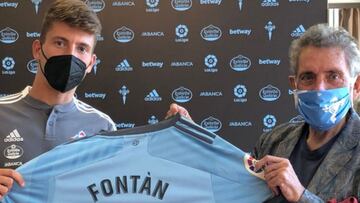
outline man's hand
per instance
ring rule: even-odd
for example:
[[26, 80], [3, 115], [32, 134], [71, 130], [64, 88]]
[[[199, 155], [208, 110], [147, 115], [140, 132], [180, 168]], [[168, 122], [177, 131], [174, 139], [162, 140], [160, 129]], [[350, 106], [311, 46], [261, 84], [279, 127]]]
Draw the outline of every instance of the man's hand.
[[300, 182], [298, 178], [293, 169], [292, 165], [288, 159], [267, 155], [256, 163], [256, 168], [259, 169], [264, 168], [265, 179], [268, 185], [275, 195], [279, 195], [279, 189], [283, 195], [288, 201], [292, 202], [296, 202], [299, 200], [305, 189]]
[[2, 198], [9, 192], [13, 185], [14, 181], [14, 180], [22, 187], [26, 186], [23, 178], [20, 173], [12, 169], [7, 169], [3, 168], [1, 169], [0, 170], [0, 199]]
[[170, 107], [166, 115], [165, 119], [166, 119], [177, 114], [178, 113], [182, 116], [186, 117], [188, 119], [192, 120], [192, 119], [188, 112], [185, 108], [181, 106], [176, 104], [177, 103], [172, 103], [170, 106]]

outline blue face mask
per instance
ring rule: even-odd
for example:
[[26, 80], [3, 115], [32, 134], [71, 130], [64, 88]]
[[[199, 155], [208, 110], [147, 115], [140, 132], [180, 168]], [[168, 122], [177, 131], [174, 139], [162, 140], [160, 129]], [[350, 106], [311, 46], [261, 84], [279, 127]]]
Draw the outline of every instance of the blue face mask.
[[316, 91], [302, 91], [296, 90], [294, 91], [295, 101], [296, 106], [300, 113], [304, 118], [306, 122], [313, 128], [318, 131], [326, 131], [338, 124], [345, 116], [352, 105], [351, 98], [348, 87], [339, 88], [326, 90]]

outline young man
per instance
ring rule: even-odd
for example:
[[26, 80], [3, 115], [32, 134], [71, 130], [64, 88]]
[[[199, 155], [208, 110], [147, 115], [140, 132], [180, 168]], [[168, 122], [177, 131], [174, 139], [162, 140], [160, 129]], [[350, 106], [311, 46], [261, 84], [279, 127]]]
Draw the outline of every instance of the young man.
[[[282, 194], [282, 196], [276, 196], [271, 202], [323, 202], [332, 199], [342, 200], [350, 196], [360, 197], [360, 119], [358, 115], [353, 109], [353, 101], [358, 98], [360, 91], [360, 80], [358, 76], [360, 72], [360, 54], [356, 40], [343, 29], [335, 29], [323, 24], [319, 24], [311, 27], [298, 39], [293, 42], [290, 48], [290, 62], [292, 74], [289, 78], [294, 92], [296, 107], [304, 118], [305, 122], [298, 124], [285, 123], [275, 128], [269, 133], [262, 135], [254, 150], [254, 156], [258, 159], [257, 168], [264, 168], [266, 181], [275, 194]], [[186, 109], [173, 104], [168, 114], [180, 113], [186, 115]]]
[[114, 122], [105, 114], [78, 100], [74, 96], [77, 87], [92, 68], [96, 59], [94, 52], [96, 41], [96, 35], [100, 34], [101, 28], [100, 22], [96, 15], [86, 4], [79, 0], [57, 0], [51, 6], [45, 16], [42, 27], [40, 40], [34, 40], [32, 47], [33, 57], [38, 60], [40, 66], [31, 87], [27, 87], [20, 93], [8, 96], [0, 99], [0, 116], [1, 120], [0, 127], [0, 151], [4, 153], [0, 157], [0, 197], [4, 196], [11, 188], [14, 181], [23, 186], [25, 185], [22, 176], [11, 168], [15, 168], [42, 153], [47, 151], [55, 146], [78, 136], [85, 136], [103, 131], [116, 130]]

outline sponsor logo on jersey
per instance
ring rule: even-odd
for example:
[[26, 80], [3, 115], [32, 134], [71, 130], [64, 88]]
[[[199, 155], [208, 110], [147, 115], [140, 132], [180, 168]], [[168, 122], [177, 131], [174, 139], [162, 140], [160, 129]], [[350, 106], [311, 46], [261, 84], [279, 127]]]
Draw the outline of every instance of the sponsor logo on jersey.
[[123, 122], [121, 123], [117, 123], [116, 126], [118, 129], [130, 128], [134, 128], [135, 127], [135, 123], [127, 123]]
[[233, 70], [238, 71], [244, 71], [250, 68], [251, 64], [251, 60], [245, 56], [241, 55], [239, 55], [231, 59], [230, 64], [230, 66]]
[[35, 13], [38, 14], [39, 7], [41, 2], [43, 1], [41, 0], [31, 0], [31, 1], [34, 5], [35, 9]]
[[3, 153], [5, 158], [10, 159], [15, 159], [19, 158], [23, 155], [24, 151], [22, 147], [21, 147], [17, 145], [13, 144], [5, 148]]
[[212, 5], [210, 4], [215, 5], [220, 5], [222, 1], [223, 0], [200, 0], [200, 4], [205, 5]]
[[94, 12], [98, 12], [102, 11], [105, 7], [105, 1], [103, 0], [86, 0], [85, 2]]
[[274, 101], [278, 99], [280, 97], [281, 93], [279, 89], [278, 88], [271, 85], [267, 85], [267, 86], [263, 88], [259, 91], [259, 95], [262, 100], [267, 101]]
[[86, 137], [86, 133], [85, 132], [81, 130], [82, 131], [79, 131], [76, 135], [71, 138], [73, 139], [77, 139], [81, 138]]
[[157, 89], [153, 89], [144, 99], [146, 101], [153, 102], [157, 102], [162, 100], [162, 99], [156, 90]]
[[233, 91], [236, 98], [234, 98], [234, 102], [238, 103], [242, 103], [247, 102], [246, 93], [247, 95], [247, 89], [245, 85], [240, 84], [235, 86]]
[[172, 6], [175, 10], [180, 11], [185, 11], [191, 8], [192, 6], [192, 0], [172, 0], [171, 3]]
[[172, 97], [174, 101], [181, 103], [184, 103], [190, 101], [192, 98], [192, 94], [191, 90], [184, 87], [180, 87], [176, 89], [172, 92]]
[[40, 67], [38, 61], [35, 59], [33, 59], [29, 61], [26, 65], [27, 68], [30, 73], [32, 73], [36, 74], [37, 71]]
[[147, 123], [148, 121], [148, 124], [155, 124], [159, 122], [160, 121], [156, 118], [157, 117], [153, 115], [148, 119]]
[[251, 174], [264, 180], [265, 180], [264, 174], [264, 170], [262, 169], [256, 170], [256, 167], [255, 167], [257, 160], [252, 157], [248, 154], [245, 154], [244, 157], [244, 163], [245, 167], [250, 174]]
[[113, 7], [131, 7], [135, 6], [135, 2], [133, 1], [114, 1], [112, 4]]
[[221, 29], [213, 25], [209, 25], [201, 30], [200, 34], [203, 39], [207, 41], [215, 41], [221, 38], [222, 34], [222, 33]]
[[273, 31], [277, 28], [276, 27], [271, 21], [267, 21], [269, 22], [264, 26], [266, 27], [264, 27], [268, 34], [268, 40], [272, 40], [272, 35]]
[[300, 25], [294, 30], [292, 32], [290, 35], [292, 36], [290, 37], [297, 38], [301, 36], [301, 35], [305, 33], [306, 30], [305, 29], [303, 25], [302, 24]]
[[0, 7], [3, 8], [17, 8], [17, 7], [19, 3], [17, 2], [0, 2]]
[[93, 183], [87, 186], [85, 190], [89, 192], [91, 197], [94, 202], [97, 202], [99, 199], [106, 200], [107, 197], [111, 197], [112, 195], [131, 194], [135, 194], [151, 196], [160, 200], [163, 200], [165, 196], [170, 184], [162, 180], [151, 176], [150, 171], [145, 176], [140, 174], [136, 175], [125, 175], [113, 177], [106, 178], [96, 183]]
[[26, 32], [26, 37], [29, 38], [39, 38], [40, 37], [40, 33], [38, 32]]
[[17, 167], [22, 165], [24, 163], [20, 162], [5, 162], [4, 165], [4, 167]]
[[15, 60], [11, 57], [5, 57], [2, 61], [2, 66], [5, 70], [2, 71], [2, 74], [5, 75], [14, 75], [15, 73], [14, 69], [13, 71], [15, 64]]
[[4, 142], [23, 142], [23, 138], [19, 133], [17, 129], [14, 129], [11, 133], [4, 138]]
[[1, 30], [0, 31], [0, 40], [2, 43], [9, 44], [16, 42], [19, 37], [19, 35], [16, 31], [9, 27], [7, 27]]
[[278, 0], [263, 0], [261, 4], [262, 7], [275, 7], [279, 6]]
[[211, 116], [207, 118], [202, 121], [200, 125], [204, 128], [212, 132], [217, 132], [221, 129], [222, 125], [221, 121], [218, 119]]
[[123, 27], [116, 29], [118, 30], [115, 30], [113, 34], [113, 38], [118, 42], [123, 43], [127, 43], [133, 40], [134, 36], [134, 32], [130, 29], [124, 26], [121, 26]]
[[146, 12], [150, 12], [154, 13], [159, 12], [159, 8], [158, 8], [160, 0], [146, 0], [146, 6], [147, 4]]
[[128, 72], [133, 71], [133, 68], [129, 63], [127, 59], [125, 59], [119, 63], [115, 68], [115, 71], [122, 72]]

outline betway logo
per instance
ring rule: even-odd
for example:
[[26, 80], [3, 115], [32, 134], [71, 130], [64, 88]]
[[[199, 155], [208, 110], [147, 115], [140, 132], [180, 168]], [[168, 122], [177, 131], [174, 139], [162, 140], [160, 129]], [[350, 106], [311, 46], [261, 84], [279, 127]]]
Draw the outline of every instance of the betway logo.
[[106, 95], [105, 93], [85, 93], [85, 98], [90, 98], [101, 99], [105, 99]]
[[260, 65], [264, 65], [262, 64], [269, 65], [279, 65], [281, 61], [282, 60], [274, 59], [259, 59], [259, 61], [258, 61]]
[[142, 67], [145, 68], [162, 68], [163, 66], [163, 62], [144, 62], [143, 60], [142, 65]]
[[17, 8], [18, 4], [17, 2], [2, 2], [1, 4], [0, 2], [0, 7], [5, 8], [12, 8], [10, 7], [14, 8]]
[[223, 0], [200, 0], [200, 4], [211, 4], [220, 5], [222, 1]]
[[251, 33], [251, 29], [230, 29], [229, 32], [230, 35], [245, 35], [249, 36]]
[[116, 124], [116, 127], [119, 129], [130, 128], [134, 128], [135, 126], [135, 124], [133, 123], [123, 123], [125, 122]]

